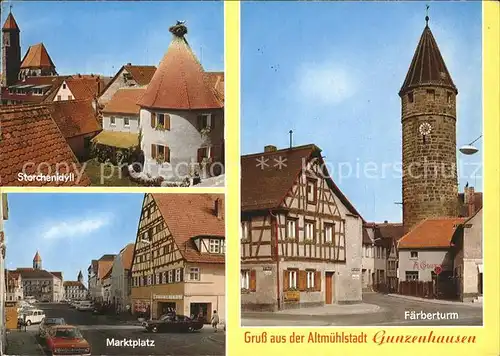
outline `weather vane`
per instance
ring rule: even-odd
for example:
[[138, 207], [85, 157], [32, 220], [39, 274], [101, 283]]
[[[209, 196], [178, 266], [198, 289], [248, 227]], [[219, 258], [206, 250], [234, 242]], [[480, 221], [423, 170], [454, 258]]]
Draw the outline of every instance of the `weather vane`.
[[426, 21], [426, 25], [428, 25], [429, 17], [429, 9], [430, 7], [427, 3], [426, 8], [426, 15], [425, 19]]

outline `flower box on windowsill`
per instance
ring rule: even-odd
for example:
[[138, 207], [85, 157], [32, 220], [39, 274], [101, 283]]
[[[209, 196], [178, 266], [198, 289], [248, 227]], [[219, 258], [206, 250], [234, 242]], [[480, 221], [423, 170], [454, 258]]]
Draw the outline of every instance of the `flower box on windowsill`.
[[209, 126], [204, 128], [203, 127], [200, 131], [200, 133], [202, 136], [206, 136], [209, 135], [212, 130], [213, 129]]
[[155, 128], [155, 130], [160, 131], [166, 131], [166, 127], [165, 129], [164, 125], [160, 124], [157, 124]]
[[160, 165], [163, 165], [161, 164], [165, 163], [165, 157], [162, 155], [160, 155], [156, 157], [156, 163]]

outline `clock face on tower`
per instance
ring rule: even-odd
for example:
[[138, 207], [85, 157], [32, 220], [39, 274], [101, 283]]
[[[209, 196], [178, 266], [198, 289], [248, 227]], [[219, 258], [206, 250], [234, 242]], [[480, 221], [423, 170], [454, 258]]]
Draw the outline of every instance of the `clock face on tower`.
[[422, 136], [425, 136], [431, 133], [432, 127], [428, 122], [423, 122], [419, 127], [419, 131]]

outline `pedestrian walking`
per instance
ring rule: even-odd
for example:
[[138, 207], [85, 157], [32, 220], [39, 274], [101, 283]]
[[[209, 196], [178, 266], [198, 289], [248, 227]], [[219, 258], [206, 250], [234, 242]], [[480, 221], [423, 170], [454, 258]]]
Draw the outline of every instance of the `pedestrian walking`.
[[218, 331], [217, 327], [219, 322], [219, 317], [217, 313], [218, 312], [214, 310], [213, 313], [211, 320], [211, 324], [214, 329], [214, 332], [216, 332]]

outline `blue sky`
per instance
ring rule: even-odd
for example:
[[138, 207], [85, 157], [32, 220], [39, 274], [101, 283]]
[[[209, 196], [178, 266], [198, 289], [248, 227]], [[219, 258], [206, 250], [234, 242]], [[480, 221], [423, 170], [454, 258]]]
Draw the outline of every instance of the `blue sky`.
[[64, 280], [75, 280], [80, 269], [87, 281], [87, 269], [93, 259], [98, 259], [104, 254], [116, 254], [129, 243], [135, 242], [135, 238], [142, 206], [143, 194], [86, 194], [8, 193], [9, 218], [5, 223], [5, 233], [7, 241], [6, 266], [10, 269], [21, 267], [32, 267], [33, 257], [38, 249], [42, 259], [42, 268], [51, 271], [62, 271]]
[[158, 65], [169, 45], [172, 38], [168, 28], [178, 20], [185, 21], [188, 28], [188, 41], [206, 70], [223, 71], [224, 65], [223, 2], [191, 2], [187, 1], [177, 2], [170, 1], [112, 2], [97, 1], [85, 2], [81, 1], [61, 2], [17, 1], [4, 3], [2, 11], [2, 26], [8, 13], [9, 5], [13, 5], [12, 12], [21, 31], [21, 47], [23, 56], [30, 45], [43, 42], [56, 67], [59, 74], [94, 73], [113, 76], [121, 66], [127, 63], [142, 65]]
[[[265, 2], [243, 2], [241, 18], [241, 72], [242, 88], [241, 129], [243, 154], [262, 152], [264, 145], [273, 144], [281, 148], [289, 147], [289, 129], [294, 130], [294, 145], [315, 143], [322, 149], [331, 174], [336, 182], [367, 221], [402, 221], [402, 208], [394, 202], [401, 202], [401, 181], [398, 171], [388, 169], [383, 173], [382, 164], [398, 165], [401, 161], [401, 144], [400, 99], [398, 95], [425, 24], [425, 2]], [[429, 24], [452, 77], [459, 91], [458, 100], [457, 144], [461, 146], [470, 142], [482, 134], [482, 47], [481, 2], [431, 2]], [[471, 156], [458, 155], [459, 161], [460, 191], [467, 182], [482, 192], [482, 153]], [[362, 169], [370, 169], [372, 161], [377, 169], [364, 174]], [[481, 148], [482, 139], [475, 144]], [[353, 173], [348, 177], [349, 165]], [[355, 174], [359, 166], [360, 174]]]

